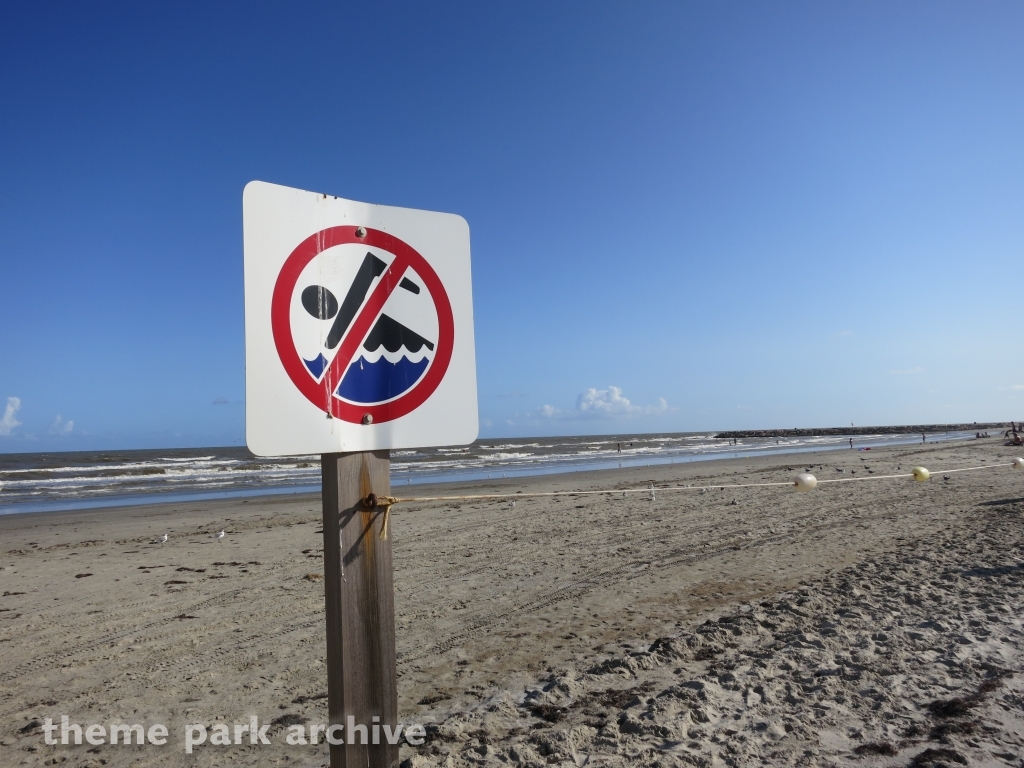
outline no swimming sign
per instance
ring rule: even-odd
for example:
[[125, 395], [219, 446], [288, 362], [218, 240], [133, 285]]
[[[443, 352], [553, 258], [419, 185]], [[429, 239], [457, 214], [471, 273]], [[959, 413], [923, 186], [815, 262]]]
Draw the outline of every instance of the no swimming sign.
[[286, 455], [359, 451], [470, 443], [477, 437], [478, 425], [468, 225], [456, 215], [368, 204], [256, 181], [247, 185], [243, 194], [246, 350], [246, 440], [256, 455]]

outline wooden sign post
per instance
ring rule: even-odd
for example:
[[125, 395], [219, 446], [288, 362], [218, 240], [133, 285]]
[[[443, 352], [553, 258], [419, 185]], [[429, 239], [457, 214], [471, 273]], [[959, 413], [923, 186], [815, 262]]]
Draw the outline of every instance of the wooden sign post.
[[380, 536], [387, 520], [387, 505], [375, 499], [390, 497], [390, 450], [470, 444], [479, 436], [477, 400], [469, 226], [462, 216], [371, 204], [253, 180], [243, 191], [246, 371], [246, 444], [257, 457], [321, 454], [329, 717], [328, 735], [332, 768], [397, 768], [397, 718], [397, 684], [391, 540]]
[[[346, 743], [330, 745], [330, 768], [398, 768], [399, 747], [388, 743], [386, 725], [394, 735], [398, 725], [393, 576], [391, 538], [380, 538], [384, 517], [384, 508], [367, 509], [363, 502], [369, 495], [384, 496], [390, 495], [390, 453], [386, 450], [367, 452], [322, 454], [322, 485], [329, 724], [344, 726], [338, 733]], [[373, 744], [375, 732], [379, 743]]]

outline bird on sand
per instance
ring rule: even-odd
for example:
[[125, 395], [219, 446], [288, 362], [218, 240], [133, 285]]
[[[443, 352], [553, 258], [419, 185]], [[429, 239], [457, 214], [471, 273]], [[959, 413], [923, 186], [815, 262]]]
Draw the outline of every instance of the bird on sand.
[[223, 530], [213, 536], [217, 540], [223, 539], [226, 535], [224, 530]]
[[169, 540], [169, 535], [165, 533], [162, 537], [159, 538], [154, 540], [153, 543], [164, 543]]

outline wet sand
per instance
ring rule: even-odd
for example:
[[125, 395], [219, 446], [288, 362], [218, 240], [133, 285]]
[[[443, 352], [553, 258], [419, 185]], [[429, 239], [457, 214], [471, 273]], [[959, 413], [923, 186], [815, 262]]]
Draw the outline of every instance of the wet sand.
[[[520, 499], [513, 510], [501, 501], [398, 505], [392, 513], [401, 718], [432, 724], [427, 745], [401, 750], [409, 764], [824, 765], [929, 764], [1021, 765], [1024, 638], [1019, 624], [1024, 584], [1024, 473], [1000, 468], [917, 483], [901, 480], [825, 485], [806, 495], [785, 488], [659, 493], [653, 504], [643, 495]], [[307, 495], [0, 517], [0, 765], [324, 765], [326, 746], [285, 746], [282, 729], [292, 722], [326, 722], [320, 498]], [[1016, 451], [995, 440], [732, 460], [417, 488], [416, 494], [573, 490], [785, 480], [809, 465], [820, 479], [885, 474], [920, 463], [934, 470], [1009, 461]], [[35, 722], [67, 714], [75, 723], [164, 723], [171, 730], [167, 746], [46, 746]], [[272, 746], [202, 746], [184, 754], [184, 723], [247, 722], [251, 714], [271, 723]]]

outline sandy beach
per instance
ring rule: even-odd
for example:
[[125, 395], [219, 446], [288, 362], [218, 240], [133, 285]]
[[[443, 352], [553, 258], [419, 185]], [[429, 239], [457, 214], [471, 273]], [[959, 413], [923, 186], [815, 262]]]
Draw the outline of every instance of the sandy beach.
[[[426, 745], [401, 749], [410, 768], [428, 765], [1024, 765], [1024, 639], [1020, 616], [1024, 587], [1024, 473], [1005, 468], [943, 476], [940, 470], [1006, 462], [1020, 452], [994, 439], [860, 451], [835, 451], [414, 488], [417, 495], [615, 489], [665, 485], [785, 481], [808, 467], [821, 479], [889, 474], [923, 464], [935, 473], [927, 484], [900, 480], [824, 485], [805, 495], [780, 487], [645, 494], [521, 499], [512, 510], [504, 501], [401, 504], [393, 512], [400, 717], [429, 725]], [[325, 765], [327, 745], [286, 746], [282, 733], [291, 724], [326, 722], [320, 496], [308, 495], [0, 517], [0, 765]], [[40, 724], [66, 714], [75, 723], [163, 723], [170, 730], [166, 746], [47, 746]], [[182, 733], [186, 723], [245, 722], [254, 715], [270, 726], [270, 746], [202, 746], [185, 755]]]

